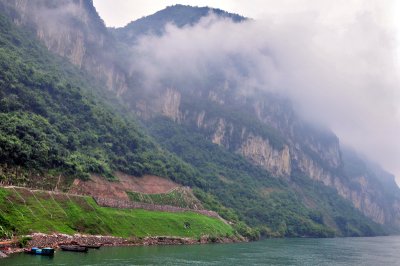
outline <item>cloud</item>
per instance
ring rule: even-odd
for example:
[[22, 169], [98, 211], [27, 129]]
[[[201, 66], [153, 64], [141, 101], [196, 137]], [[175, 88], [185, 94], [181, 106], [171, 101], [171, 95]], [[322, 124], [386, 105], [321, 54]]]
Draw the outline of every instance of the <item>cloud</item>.
[[293, 102], [297, 110], [305, 119], [329, 126], [339, 137], [342, 142], [352, 146], [372, 159], [377, 161], [400, 177], [400, 143], [397, 139], [400, 134], [400, 104], [399, 75], [396, 59], [396, 50], [398, 46], [394, 30], [384, 17], [390, 12], [390, 6], [377, 6], [370, 4], [364, 9], [346, 10], [346, 17], [336, 9], [338, 21], [331, 13], [328, 20], [321, 10], [309, 10], [301, 12], [294, 12], [264, 20], [252, 20], [237, 24], [225, 19], [219, 19], [212, 15], [204, 19], [197, 25], [180, 29], [172, 25], [168, 25], [164, 36], [146, 36], [141, 38], [138, 44], [132, 48], [135, 55], [132, 71], [141, 73], [147, 88], [156, 88], [169, 82], [173, 86], [187, 86], [201, 83], [205, 80], [221, 76], [239, 88], [245, 93], [254, 93], [260, 90], [279, 92], [288, 96]]

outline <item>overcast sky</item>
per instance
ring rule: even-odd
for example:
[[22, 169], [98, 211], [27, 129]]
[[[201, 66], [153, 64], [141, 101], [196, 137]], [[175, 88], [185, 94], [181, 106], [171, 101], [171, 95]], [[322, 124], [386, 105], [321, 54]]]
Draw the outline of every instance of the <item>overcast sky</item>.
[[[398, 184], [400, 179], [400, 108], [399, 69], [400, 1], [382, 0], [254, 0], [250, 1], [224, 0], [207, 1], [203, 0], [181, 1], [159, 0], [94, 0], [94, 4], [107, 26], [122, 27], [131, 21], [151, 14], [172, 4], [186, 4], [219, 8], [248, 17], [255, 18], [257, 22], [250, 22], [244, 25], [236, 25], [221, 21], [211, 27], [199, 25], [186, 29], [169, 28], [165, 36], [144, 38], [136, 48], [146, 60], [140, 60], [140, 56], [135, 57], [135, 65], [142, 70], [144, 76], [182, 75], [193, 78], [203, 71], [202, 66], [212, 64], [229, 66], [230, 62], [225, 61], [233, 51], [244, 58], [252, 70], [251, 81], [255, 86], [283, 91], [293, 100], [304, 117], [326, 124], [338, 135], [342, 143], [349, 144], [379, 163], [397, 176]], [[227, 67], [227, 71], [235, 73], [236, 69]], [[180, 64], [176, 67], [176, 58], [180, 58]]]
[[131, 21], [154, 13], [168, 6], [176, 4], [182, 4], [196, 6], [208, 6], [225, 10], [246, 16], [255, 17], [259, 17], [263, 11], [258, 7], [266, 2], [262, 0], [245, 1], [225, 0], [183, 0], [178, 1], [174, 0], [94, 0], [94, 3], [98, 11], [105, 21], [107, 26], [118, 27], [124, 26]]
[[[94, 4], [107, 26], [114, 27], [121, 27], [132, 21], [145, 16], [150, 15], [168, 6], [176, 4], [182, 4], [196, 6], [207, 6], [221, 9], [248, 17], [258, 19], [273, 15], [280, 16], [289, 13], [308, 11], [312, 10], [321, 11], [326, 15], [327, 19], [336, 19], [340, 17], [349, 17], [354, 16], [357, 10], [380, 8], [382, 6], [390, 7], [391, 13], [386, 19], [396, 19], [400, 17], [400, 5], [394, 1], [388, 0], [376, 0], [374, 1], [366, 0], [273, 0], [93, 0]], [[393, 5], [397, 5], [395, 9]]]

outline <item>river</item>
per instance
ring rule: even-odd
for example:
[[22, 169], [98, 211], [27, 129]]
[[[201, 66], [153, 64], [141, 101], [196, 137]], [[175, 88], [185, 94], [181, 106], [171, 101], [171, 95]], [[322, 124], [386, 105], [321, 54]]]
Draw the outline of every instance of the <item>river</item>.
[[0, 265], [133, 265], [247, 265], [366, 265], [400, 265], [400, 236], [391, 236], [389, 237], [350, 238], [312, 239], [271, 239], [248, 243], [199, 245], [185, 246], [159, 246], [137, 247], [104, 247], [99, 250], [91, 250], [86, 254], [57, 251], [53, 258], [21, 254], [15, 254], [8, 258], [0, 261]]

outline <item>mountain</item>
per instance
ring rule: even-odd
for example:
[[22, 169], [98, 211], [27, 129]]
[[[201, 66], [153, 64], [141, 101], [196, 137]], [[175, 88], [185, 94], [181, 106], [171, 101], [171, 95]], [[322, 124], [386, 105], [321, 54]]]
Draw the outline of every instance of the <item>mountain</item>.
[[[147, 135], [145, 131], [133, 117], [121, 115], [124, 108], [110, 105], [117, 102], [108, 92], [108, 88], [79, 67], [72, 64], [66, 58], [50, 53], [44, 43], [40, 42], [33, 30], [15, 25], [5, 10], [1, 8], [0, 17], [0, 184], [0, 238], [37, 232], [48, 233], [74, 233], [99, 234], [129, 237], [172, 235], [179, 237], [201, 238], [208, 235], [213, 237], [212, 241], [217, 241], [217, 237], [228, 237], [233, 235], [233, 228], [223, 220], [198, 213], [188, 212], [182, 213], [162, 212], [158, 209], [136, 210], [121, 210], [117, 208], [105, 208], [91, 197], [79, 196], [75, 193], [71, 194], [71, 188], [76, 180], [87, 181], [99, 175], [112, 184], [118, 184], [117, 171], [137, 176], [161, 175], [173, 179], [180, 179], [180, 183], [190, 185], [197, 180], [193, 169], [175, 156], [162, 149]], [[180, 195], [176, 188], [175, 194], [166, 193], [167, 197]], [[142, 229], [143, 225], [150, 222], [154, 225]], [[185, 191], [186, 198], [192, 194]], [[188, 224], [189, 230], [181, 224]], [[175, 188], [179, 187], [176, 183], [172, 182]]]
[[194, 7], [182, 5], [174, 5], [157, 12], [151, 16], [143, 17], [130, 23], [122, 28], [112, 28], [110, 29], [117, 39], [130, 45], [134, 44], [139, 37], [144, 35], [151, 34], [162, 35], [165, 31], [165, 26], [168, 24], [172, 24], [180, 28], [186, 26], [190, 26], [199, 22], [202, 18], [206, 17], [210, 14], [213, 14], [221, 18], [229, 19], [235, 22], [240, 22], [247, 19], [237, 14], [229, 13], [219, 9], [204, 7]]
[[[2, 167], [2, 182], [22, 184], [42, 181], [34, 180], [37, 173], [53, 171], [52, 175], [64, 174], [71, 177], [89, 178], [89, 173], [98, 173], [112, 179], [114, 170], [118, 170], [137, 175], [148, 174], [157, 174], [156, 168], [164, 169], [166, 164], [179, 167], [184, 174], [186, 166], [169, 160], [178, 160], [159, 148], [157, 144], [148, 137], [144, 131], [132, 117], [123, 116], [113, 107], [101, 99], [100, 95], [107, 95], [107, 88], [62, 58], [50, 53], [35, 37], [30, 31], [25, 31], [13, 25], [6, 17], [1, 16], [1, 50], [0, 109], [0, 155]], [[14, 166], [23, 167], [19, 173], [14, 173]], [[112, 95], [107, 100], [112, 103]]]
[[21, 1], [1, 1], [1, 8], [13, 21], [16, 24], [35, 31], [36, 36], [49, 50], [66, 58], [73, 64], [83, 70], [89, 71], [94, 76], [103, 82], [110, 89], [121, 91], [126, 90], [125, 74], [120, 66], [119, 59], [116, 58], [117, 50], [116, 44], [114, 39], [104, 26], [104, 23], [97, 13], [91, 1], [79, 0], [81, 1], [50, 1], [46, 0], [34, 1], [23, 0]]
[[[370, 170], [364, 168], [357, 172], [351, 171], [350, 167], [355, 167], [364, 161], [355, 155], [349, 158], [347, 151], [343, 152], [338, 139], [330, 130], [314, 126], [304, 122], [296, 114], [288, 100], [272, 93], [243, 96], [240, 87], [224, 78], [224, 72], [218, 69], [213, 69], [204, 84], [196, 80], [193, 84], [172, 78], [163, 83], [156, 93], [152, 92], [151, 96], [143, 97], [143, 92], [135, 93], [131, 85], [131, 90], [127, 91], [129, 103], [139, 116], [149, 120], [160, 115], [168, 117], [177, 124], [191, 129], [191, 134], [200, 133], [209, 141], [234, 153], [242, 155], [250, 162], [263, 168], [273, 175], [284, 179], [294, 186], [303, 188], [303, 184], [296, 184], [295, 176], [304, 176], [334, 189], [343, 198], [350, 201], [354, 206], [377, 223], [397, 227], [399, 223], [399, 215], [397, 210], [399, 190], [392, 177], [386, 182], [380, 177], [389, 175], [381, 170], [372, 175]], [[128, 35], [135, 21], [120, 30]], [[147, 22], [151, 20], [158, 21], [158, 15], [146, 17]], [[307, 193], [301, 193], [305, 197], [304, 201], [310, 203]], [[382, 188], [388, 186], [394, 188], [389, 192]], [[166, 139], [162, 136], [157, 136], [161, 142]], [[167, 13], [172, 8], [164, 10], [160, 13]], [[118, 41], [129, 43], [123, 38]], [[186, 25], [191, 25], [192, 21], [188, 20]], [[311, 203], [310, 208], [318, 203]], [[152, 26], [152, 21], [147, 23]]]
[[[0, 92], [2, 124], [1, 129], [0, 155], [3, 177], [7, 182], [37, 186], [43, 180], [36, 178], [38, 172], [49, 180], [49, 187], [53, 187], [59, 175], [67, 176], [66, 188], [76, 176], [86, 180], [94, 173], [118, 181], [114, 173], [118, 171], [138, 176], [149, 174], [165, 177], [185, 186], [189, 186], [205, 208], [215, 210], [227, 220], [231, 221], [242, 235], [253, 237], [260, 233], [270, 236], [363, 236], [397, 232], [400, 227], [399, 191], [391, 176], [377, 166], [367, 162], [359, 156], [342, 148], [337, 137], [328, 129], [309, 124], [301, 119], [287, 99], [279, 95], [265, 92], [257, 95], [241, 93], [241, 84], [230, 82], [221, 69], [211, 69], [212, 75], [200, 82], [191, 80], [180, 80], [171, 75], [149, 91], [139, 72], [132, 71], [137, 61], [129, 49], [140, 35], [151, 33], [162, 36], [166, 25], [171, 22], [188, 30], [211, 12], [216, 16], [238, 23], [246, 20], [242, 17], [219, 10], [176, 5], [131, 23], [120, 29], [107, 29], [95, 10], [91, 1], [64, 0], [9, 1], [1, 0], [1, 74]], [[232, 60], [240, 66], [241, 60], [233, 56]]]

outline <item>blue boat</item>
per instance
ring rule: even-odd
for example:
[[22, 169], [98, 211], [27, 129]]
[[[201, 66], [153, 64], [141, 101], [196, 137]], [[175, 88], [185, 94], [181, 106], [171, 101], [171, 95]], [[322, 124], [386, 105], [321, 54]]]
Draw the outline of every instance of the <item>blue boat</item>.
[[28, 254], [38, 255], [49, 256], [53, 256], [54, 254], [54, 249], [52, 248], [43, 248], [41, 249], [37, 247], [33, 247], [24, 251], [24, 252]]

